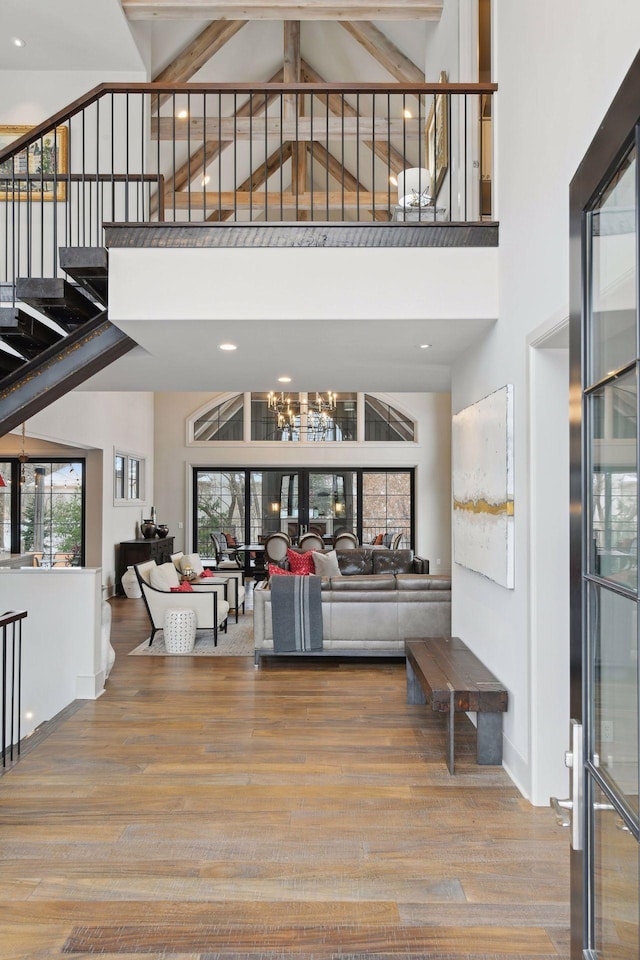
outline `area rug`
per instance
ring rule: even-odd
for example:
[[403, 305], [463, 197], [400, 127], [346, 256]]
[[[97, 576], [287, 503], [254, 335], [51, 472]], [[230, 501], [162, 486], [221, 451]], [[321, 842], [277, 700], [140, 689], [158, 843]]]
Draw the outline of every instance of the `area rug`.
[[202, 630], [198, 631], [194, 650], [185, 654], [173, 654], [168, 652], [165, 647], [163, 631], [156, 633], [153, 643], [150, 647], [148, 638], [142, 643], [131, 651], [129, 655], [144, 656], [211, 656], [215, 657], [226, 656], [254, 656], [253, 619], [250, 613], [239, 617], [239, 623], [230, 622], [227, 633], [218, 632], [218, 645], [214, 647], [213, 630]]

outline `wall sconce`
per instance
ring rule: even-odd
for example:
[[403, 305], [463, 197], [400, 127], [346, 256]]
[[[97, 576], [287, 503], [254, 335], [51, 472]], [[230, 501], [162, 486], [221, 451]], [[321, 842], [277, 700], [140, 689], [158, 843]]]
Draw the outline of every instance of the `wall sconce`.
[[271, 512], [280, 514], [280, 503], [276, 501], [270, 503]]
[[335, 510], [336, 514], [342, 514], [344, 511], [344, 506], [345, 506], [343, 502], [339, 501], [335, 503]]

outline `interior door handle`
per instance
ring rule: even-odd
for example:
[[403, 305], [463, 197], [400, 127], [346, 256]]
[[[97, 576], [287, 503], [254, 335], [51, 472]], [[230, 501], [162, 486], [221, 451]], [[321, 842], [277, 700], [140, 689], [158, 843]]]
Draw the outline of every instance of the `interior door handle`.
[[571, 818], [569, 814], [573, 807], [573, 801], [569, 799], [560, 800], [555, 797], [550, 797], [550, 804], [554, 812], [558, 824], [563, 828], [571, 826]]
[[583, 796], [583, 753], [582, 726], [577, 720], [571, 719], [571, 750], [565, 754], [565, 764], [571, 771], [570, 785], [571, 789], [571, 797], [563, 800], [553, 797], [549, 799], [554, 812], [558, 823], [563, 827], [571, 827], [571, 845], [574, 850], [583, 850], [583, 816], [582, 812]]

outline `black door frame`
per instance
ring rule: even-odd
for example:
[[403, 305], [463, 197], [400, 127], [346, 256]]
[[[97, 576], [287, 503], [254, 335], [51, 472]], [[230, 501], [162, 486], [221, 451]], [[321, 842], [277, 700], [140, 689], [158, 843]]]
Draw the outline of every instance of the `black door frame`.
[[[587, 545], [584, 541], [584, 505], [587, 501], [589, 482], [583, 461], [583, 449], [585, 429], [583, 392], [586, 374], [585, 340], [588, 302], [587, 279], [589, 274], [586, 237], [588, 212], [602, 189], [606, 185], [629, 146], [635, 131], [636, 147], [640, 147], [640, 52], [636, 57], [570, 184], [570, 478], [570, 716], [580, 722], [587, 702], [586, 651], [584, 641], [585, 605], [583, 571], [587, 570]], [[590, 914], [591, 892], [588, 886], [589, 851], [571, 849], [571, 960], [583, 960], [585, 948], [592, 947], [593, 918]], [[590, 811], [585, 801], [582, 812], [582, 826], [586, 844]]]

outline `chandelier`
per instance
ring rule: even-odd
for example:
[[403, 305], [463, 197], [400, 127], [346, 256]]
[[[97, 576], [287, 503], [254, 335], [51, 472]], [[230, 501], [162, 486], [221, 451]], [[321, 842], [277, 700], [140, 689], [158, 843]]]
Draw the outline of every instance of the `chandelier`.
[[311, 434], [324, 434], [333, 424], [332, 413], [337, 407], [337, 394], [331, 390], [323, 394], [316, 391], [314, 400], [309, 393], [298, 395], [298, 399], [293, 399], [282, 391], [279, 395], [272, 391], [268, 395], [267, 401], [268, 407], [276, 417], [277, 430], [291, 432], [296, 431]]

